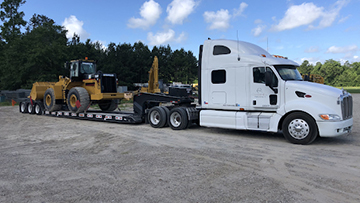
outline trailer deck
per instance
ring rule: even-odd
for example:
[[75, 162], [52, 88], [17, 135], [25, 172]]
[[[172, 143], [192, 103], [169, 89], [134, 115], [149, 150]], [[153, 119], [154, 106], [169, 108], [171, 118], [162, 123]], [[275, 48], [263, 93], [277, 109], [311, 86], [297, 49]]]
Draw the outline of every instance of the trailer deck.
[[112, 112], [106, 113], [99, 110], [92, 110], [82, 113], [75, 113], [68, 111], [56, 111], [52, 112], [48, 111], [44, 111], [44, 115], [48, 116], [57, 117], [68, 118], [85, 120], [100, 121], [118, 123], [128, 123], [135, 124], [144, 122], [140, 115], [135, 114], [130, 112]]

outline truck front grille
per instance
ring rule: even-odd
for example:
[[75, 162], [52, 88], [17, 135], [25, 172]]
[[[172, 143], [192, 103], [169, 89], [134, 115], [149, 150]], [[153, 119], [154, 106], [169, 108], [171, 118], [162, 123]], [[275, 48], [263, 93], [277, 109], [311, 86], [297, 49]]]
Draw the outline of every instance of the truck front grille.
[[353, 114], [352, 116], [353, 110], [353, 103], [352, 96], [348, 95], [350, 96], [343, 97], [341, 102], [342, 114], [343, 120], [348, 120], [346, 119], [352, 118]]

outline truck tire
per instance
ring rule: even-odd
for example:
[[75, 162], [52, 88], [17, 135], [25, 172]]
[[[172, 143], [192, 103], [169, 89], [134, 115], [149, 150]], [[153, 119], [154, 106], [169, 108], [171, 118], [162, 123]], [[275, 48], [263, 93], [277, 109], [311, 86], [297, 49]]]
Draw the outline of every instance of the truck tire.
[[164, 127], [167, 123], [168, 117], [168, 115], [166, 111], [163, 107], [156, 106], [152, 108], [151, 108], [148, 114], [148, 120], [151, 126], [155, 128], [160, 128]]
[[294, 144], [300, 144], [304, 145], [312, 143], [317, 137], [318, 135], [318, 131], [316, 123], [314, 119], [310, 116], [304, 113], [298, 112], [289, 115], [285, 118], [282, 127], [282, 129], [285, 139]]
[[106, 101], [99, 102], [99, 104], [98, 105], [102, 111], [106, 112], [110, 112], [116, 110], [118, 106], [118, 102], [115, 100], [110, 100]]
[[179, 130], [186, 129], [188, 126], [189, 122], [187, 118], [187, 113], [184, 107], [179, 107], [172, 109], [169, 114], [169, 122], [168, 122], [170, 126], [173, 130]]
[[90, 101], [89, 95], [86, 89], [81, 87], [75, 87], [71, 89], [70, 90], [67, 96], [67, 105], [69, 110], [75, 113], [78, 113], [83, 112], [89, 107]]
[[27, 109], [26, 102], [20, 102], [19, 107], [19, 111], [22, 113], [27, 113]]
[[41, 102], [37, 102], [36, 104], [35, 102], [34, 109], [34, 113], [38, 115], [42, 115], [43, 111], [43, 104]]
[[49, 111], [56, 111], [61, 109], [61, 105], [60, 104], [56, 104], [55, 95], [54, 90], [52, 88], [48, 88], [45, 92], [43, 101], [45, 109]]
[[29, 101], [27, 104], [27, 110], [29, 114], [34, 114], [34, 107]]
[[165, 106], [161, 106], [161, 108], [163, 108], [166, 114], [166, 121], [165, 126], [168, 126], [169, 114], [170, 110], [166, 107]]

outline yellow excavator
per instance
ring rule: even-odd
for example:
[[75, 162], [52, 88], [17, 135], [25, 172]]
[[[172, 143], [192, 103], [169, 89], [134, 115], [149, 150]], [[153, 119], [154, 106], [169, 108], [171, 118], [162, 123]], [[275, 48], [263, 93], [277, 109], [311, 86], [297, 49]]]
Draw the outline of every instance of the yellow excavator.
[[158, 70], [158, 59], [156, 55], [154, 58], [154, 60], [152, 66], [149, 72], [148, 72], [149, 74], [148, 87], [141, 87], [139, 91], [141, 92], [152, 93], [161, 93], [161, 91], [159, 88]]
[[70, 69], [70, 78], [61, 76], [59, 76], [59, 82], [34, 82], [29, 98], [31, 102], [23, 102], [20, 106], [20, 111], [24, 113], [34, 113], [38, 114], [42, 112], [43, 109], [50, 111], [56, 111], [61, 109], [66, 104], [69, 110], [75, 113], [85, 112], [91, 104], [98, 104], [102, 111], [112, 111], [117, 108], [118, 100], [124, 98], [124, 93], [117, 93], [117, 79], [116, 74], [106, 74], [96, 70], [96, 61], [85, 58], [85, 60], [74, 60], [65, 63], [65, 68]]

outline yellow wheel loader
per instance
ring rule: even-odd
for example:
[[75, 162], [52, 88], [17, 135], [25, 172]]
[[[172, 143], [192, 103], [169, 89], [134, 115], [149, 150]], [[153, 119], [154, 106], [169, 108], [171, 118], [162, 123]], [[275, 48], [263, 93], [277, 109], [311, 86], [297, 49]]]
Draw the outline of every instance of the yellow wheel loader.
[[74, 60], [65, 63], [65, 68], [70, 69], [70, 78], [61, 76], [59, 76], [59, 82], [36, 82], [34, 83], [29, 97], [31, 102], [24, 103], [20, 109], [24, 109], [24, 111], [34, 111], [29, 113], [37, 113], [43, 109], [50, 111], [56, 111], [61, 109], [65, 104], [69, 110], [75, 113], [85, 112], [91, 104], [98, 104], [101, 110], [107, 112], [115, 110], [117, 108], [118, 100], [124, 98], [124, 93], [117, 93], [117, 81], [116, 74], [104, 74], [100, 71], [97, 72], [96, 67], [96, 61], [86, 59], [84, 60]]

